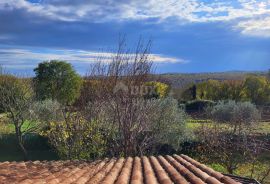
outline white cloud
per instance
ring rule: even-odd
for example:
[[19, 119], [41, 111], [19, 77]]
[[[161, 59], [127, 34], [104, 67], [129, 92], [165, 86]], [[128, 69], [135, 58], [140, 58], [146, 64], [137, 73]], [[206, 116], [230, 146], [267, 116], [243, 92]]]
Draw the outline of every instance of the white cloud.
[[[261, 21], [261, 17], [270, 17], [270, 0], [214, 0], [210, 1], [190, 0], [138, 0], [131, 0], [127, 1], [123, 0], [105, 0], [107, 1], [93, 0], [89, 1], [79, 0], [74, 1], [68, 0], [44, 0], [37, 3], [31, 3], [25, 0], [2, 0], [0, 3], [0, 10], [13, 10], [22, 9], [30, 13], [53, 19], [64, 21], [82, 21], [101, 22], [114, 20], [115, 21], [138, 20], [156, 19], [159, 23], [173, 17], [181, 24], [188, 22], [196, 22], [231, 21], [236, 22], [237, 27], [245, 34], [247, 33], [246, 29], [249, 29], [249, 35], [264, 36], [269, 36], [265, 33], [264, 28], [260, 27], [259, 23], [255, 29], [256, 24], [251, 24], [246, 22], [253, 21]], [[269, 26], [269, 21], [265, 21], [263, 24]], [[254, 31], [258, 32], [255, 35]]]
[[189, 61], [184, 59], [172, 57], [165, 56], [156, 54], [152, 54], [154, 55], [150, 55], [152, 56], [150, 57], [153, 62], [156, 63], [180, 63], [184, 64], [189, 62]]
[[[47, 60], [54, 60], [52, 59], [64, 60], [74, 64], [79, 65], [77, 64], [83, 65], [87, 68], [89, 64], [100, 60], [104, 62], [111, 62], [113, 57], [115, 56], [115, 53], [105, 52], [86, 51], [80, 50], [46, 50], [46, 52], [39, 52], [31, 50], [23, 49], [14, 49], [4, 48], [0, 50], [0, 65], [8, 69], [33, 68], [37, 66], [37, 63]], [[173, 57], [165, 56], [158, 54], [150, 54], [150, 58], [153, 62], [158, 64], [163, 63], [186, 63], [189, 61], [182, 59]]]
[[265, 17], [263, 18], [253, 19], [239, 22], [236, 27], [237, 28], [241, 28], [243, 34], [254, 36], [257, 36], [270, 37], [270, 17]]

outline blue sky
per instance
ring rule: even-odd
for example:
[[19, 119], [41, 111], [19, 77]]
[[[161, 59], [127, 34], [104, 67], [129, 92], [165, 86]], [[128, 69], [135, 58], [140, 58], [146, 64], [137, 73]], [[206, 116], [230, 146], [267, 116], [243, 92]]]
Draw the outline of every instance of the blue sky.
[[119, 34], [126, 34], [129, 43], [132, 47], [141, 35], [146, 39], [150, 38], [153, 40], [152, 53], [157, 72], [161, 73], [178, 72], [215, 72], [237, 70], [255, 71], [260, 70], [266, 70], [270, 68], [270, 0], [165, 0], [75, 0], [0, 0], [0, 65], [12, 72], [21, 73], [31, 73], [38, 63], [45, 60], [56, 59], [66, 60], [72, 64], [79, 73], [84, 74], [89, 66], [100, 54], [100, 50], [105, 50], [107, 54], [111, 56], [113, 50], [117, 45]]

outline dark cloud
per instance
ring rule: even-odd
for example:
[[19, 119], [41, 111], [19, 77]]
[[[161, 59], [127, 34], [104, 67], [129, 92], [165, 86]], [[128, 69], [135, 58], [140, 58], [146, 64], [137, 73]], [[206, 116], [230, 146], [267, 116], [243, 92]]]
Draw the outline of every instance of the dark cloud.
[[0, 36], [9, 34], [9, 39], [0, 39], [2, 45], [9, 45], [32, 46], [73, 49], [84, 49], [89, 50], [105, 49], [113, 47], [117, 44], [117, 41], [120, 34], [127, 34], [130, 40], [136, 40], [140, 36], [150, 37], [152, 34], [152, 29], [158, 25], [146, 25], [140, 22], [127, 22], [123, 23], [119, 22], [95, 23], [83, 21], [70, 21], [52, 20], [42, 16], [33, 14], [28, 12], [23, 9], [14, 9], [12, 10], [0, 10], [0, 21], [2, 25], [0, 28]]
[[[195, 22], [190, 21], [193, 14], [188, 8], [183, 11], [176, 11], [180, 5], [176, 3], [173, 7], [169, 7], [170, 3], [162, 1], [166, 4], [164, 5], [160, 2], [136, 0], [129, 1], [123, 0], [119, 1], [113, 0], [102, 1], [98, 0], [29, 0], [27, 4], [22, 0], [4, 0], [0, 2], [0, 48], [19, 49], [28, 50], [29, 47], [36, 52], [44, 53], [59, 49], [70, 50], [81, 50], [96, 51], [100, 49], [110, 49], [116, 46], [119, 34], [127, 34], [128, 39], [133, 47], [140, 35], [146, 38], [153, 38], [153, 53], [178, 58], [184, 58], [192, 62], [184, 65], [174, 64], [163, 66], [162, 70], [175, 71], [191, 71], [196, 70], [200, 71], [219, 70], [230, 70], [229, 66], [234, 66], [239, 70], [247, 68], [247, 63], [254, 68], [258, 68], [268, 67], [267, 60], [267, 56], [269, 62], [269, 56], [270, 40], [266, 37], [248, 37], [244, 34], [236, 27], [232, 28], [238, 20], [224, 22], [224, 21], [203, 21], [202, 17], [197, 17]], [[43, 58], [37, 58], [31, 60], [31, 58], [7, 57], [7, 55], [11, 56], [13, 54], [2, 50], [0, 53], [1, 64], [9, 63], [14, 68], [17, 66], [23, 68], [22, 62], [29, 67], [45, 59]], [[242, 26], [253, 26], [253, 21]], [[81, 64], [77, 64], [76, 67], [80, 66], [80, 70], [84, 68]], [[83, 58], [87, 56], [78, 55], [77, 58]], [[200, 12], [196, 12], [196, 16], [200, 16]], [[188, 0], [182, 2], [188, 4]], [[185, 18], [185, 24], [182, 23]], [[255, 62], [260, 64], [251, 64]], [[235, 62], [241, 63], [236, 65]], [[13, 59], [12, 63], [9, 59]], [[40, 57], [45, 56], [41, 54]]]

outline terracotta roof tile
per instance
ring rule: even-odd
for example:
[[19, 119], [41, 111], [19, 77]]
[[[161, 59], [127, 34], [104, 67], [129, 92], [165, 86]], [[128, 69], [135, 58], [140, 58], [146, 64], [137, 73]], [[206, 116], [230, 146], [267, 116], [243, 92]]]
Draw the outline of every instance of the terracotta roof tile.
[[165, 171], [161, 165], [158, 161], [156, 157], [152, 156], [151, 155], [150, 159], [156, 174], [158, 179], [159, 183], [164, 184], [168, 184], [173, 183], [166, 171]]
[[133, 158], [129, 157], [126, 160], [124, 165], [118, 178], [116, 182], [116, 184], [129, 184], [130, 177], [131, 175], [133, 162]]
[[46, 183], [56, 184], [60, 183], [67, 184], [73, 183], [74, 184], [126, 184], [178, 184], [203, 184], [207, 183], [212, 184], [219, 184], [223, 183], [228, 184], [239, 184], [235, 180], [216, 171], [200, 163], [185, 155], [176, 155], [170, 156], [166, 156], [156, 156], [145, 157], [147, 156], [131, 158], [133, 157], [114, 159], [116, 158], [110, 159], [99, 160], [95, 162], [79, 161], [50, 161], [6, 162], [0, 163], [0, 184], [48, 184]]
[[142, 169], [141, 160], [139, 157], [135, 157], [133, 165], [133, 169], [132, 171], [130, 183], [133, 184], [143, 184], [143, 175], [142, 171], [143, 173]]
[[158, 184], [157, 177], [156, 179], [155, 173], [148, 158], [145, 155], [143, 158], [143, 162], [145, 183], [148, 184]]

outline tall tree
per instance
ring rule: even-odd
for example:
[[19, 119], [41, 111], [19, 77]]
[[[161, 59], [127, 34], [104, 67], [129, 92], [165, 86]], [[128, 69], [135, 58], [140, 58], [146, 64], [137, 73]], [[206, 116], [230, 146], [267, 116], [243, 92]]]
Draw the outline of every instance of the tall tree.
[[221, 81], [221, 86], [219, 94], [219, 99], [222, 100], [234, 100], [238, 102], [240, 101], [244, 101], [246, 97], [246, 94], [244, 88], [244, 81], [240, 80], [227, 80], [222, 82]]
[[191, 89], [192, 93], [192, 99], [195, 100], [196, 100], [197, 96], [197, 89], [196, 85], [193, 85]]
[[30, 123], [25, 127], [26, 121], [31, 119], [31, 114], [30, 107], [33, 101], [33, 92], [31, 83], [31, 79], [20, 79], [10, 75], [0, 75], [0, 105], [9, 118], [14, 125], [18, 144], [20, 148], [24, 155], [26, 161], [28, 156], [27, 151], [24, 146], [24, 140], [23, 138], [25, 134], [31, 132], [35, 129], [35, 125], [30, 125], [31, 121], [27, 121]]
[[51, 61], [47, 61], [39, 64], [37, 68], [33, 69], [36, 75], [34, 79], [35, 85], [35, 89], [37, 96], [40, 100], [49, 99], [56, 100], [65, 105], [69, 105], [73, 103], [80, 94], [81, 84], [82, 86], [82, 78], [78, 75], [70, 64], [64, 61], [53, 60]]
[[168, 96], [170, 89], [169, 85], [168, 85], [164, 83], [155, 81], [150, 81], [152, 82], [146, 82], [145, 85], [146, 87], [145, 92], [148, 93], [144, 96], [147, 98], [164, 98]]
[[253, 103], [261, 105], [262, 104], [266, 104], [270, 102], [270, 86], [268, 80], [267, 81], [266, 77], [254, 76], [251, 76], [247, 77], [244, 83], [244, 88], [246, 92], [247, 96]]
[[219, 94], [221, 86], [221, 83], [219, 81], [215, 80], [209, 80], [198, 84], [196, 90], [199, 95], [201, 99], [214, 100], [214, 101], [219, 100]]

